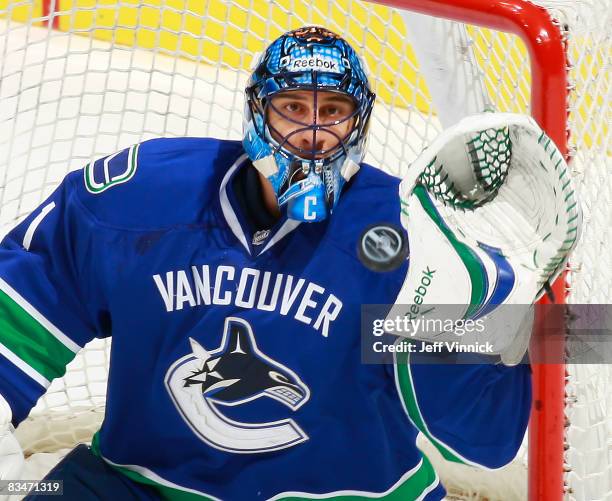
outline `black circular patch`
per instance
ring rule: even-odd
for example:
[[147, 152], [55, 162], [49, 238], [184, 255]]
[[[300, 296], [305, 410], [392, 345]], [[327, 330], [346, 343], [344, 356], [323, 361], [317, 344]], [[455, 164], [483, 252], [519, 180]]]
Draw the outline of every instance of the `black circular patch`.
[[358, 243], [358, 256], [361, 262], [368, 268], [374, 271], [381, 272], [394, 270], [399, 267], [408, 256], [409, 252], [408, 240], [405, 234], [405, 230], [398, 226], [387, 223], [381, 223], [368, 226], [362, 234]]

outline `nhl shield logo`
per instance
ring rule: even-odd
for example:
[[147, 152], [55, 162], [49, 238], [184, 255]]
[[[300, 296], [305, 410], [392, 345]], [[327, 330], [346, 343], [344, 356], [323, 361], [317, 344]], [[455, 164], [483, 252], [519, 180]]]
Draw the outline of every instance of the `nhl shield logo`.
[[273, 451], [291, 447], [308, 439], [306, 433], [291, 419], [283, 419], [271, 422], [239, 422], [224, 415], [223, 408], [239, 406], [253, 400], [266, 397], [278, 401], [293, 412], [309, 400], [310, 390], [293, 371], [264, 354], [258, 347], [250, 324], [241, 318], [229, 317], [225, 320], [223, 338], [218, 349], [208, 351], [196, 341], [190, 338], [192, 352], [176, 361], [167, 372], [165, 380], [166, 387], [177, 409], [195, 434], [212, 447], [233, 453], [255, 453]]
[[381, 272], [394, 270], [399, 267], [409, 254], [408, 240], [405, 235], [405, 231], [394, 225], [386, 223], [371, 225], [363, 232], [358, 244], [357, 254], [360, 260], [366, 267], [374, 271]]

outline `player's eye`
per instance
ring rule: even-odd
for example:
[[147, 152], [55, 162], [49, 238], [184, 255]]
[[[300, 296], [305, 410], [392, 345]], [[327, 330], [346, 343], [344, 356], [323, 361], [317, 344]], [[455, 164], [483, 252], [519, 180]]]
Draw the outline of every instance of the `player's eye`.
[[336, 104], [325, 106], [321, 111], [321, 121], [325, 123], [337, 122], [345, 119], [350, 116], [352, 111], [352, 107], [347, 103], [346, 105], [342, 104]]
[[300, 103], [294, 102], [289, 102], [284, 105], [284, 109], [288, 112], [293, 115], [297, 115], [303, 113], [303, 107]]

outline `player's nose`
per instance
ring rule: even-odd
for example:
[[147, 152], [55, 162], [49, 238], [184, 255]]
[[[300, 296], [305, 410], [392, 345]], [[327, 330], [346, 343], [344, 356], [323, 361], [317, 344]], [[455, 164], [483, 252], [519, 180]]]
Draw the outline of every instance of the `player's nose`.
[[315, 150], [315, 151], [324, 149], [325, 142], [322, 136], [321, 131], [309, 129], [302, 131], [299, 134], [298, 142], [301, 149], [309, 151]]
[[324, 129], [308, 129], [300, 132], [297, 141], [298, 146], [304, 151], [309, 152], [313, 152], [314, 155], [331, 150], [338, 142], [336, 137], [330, 132]]

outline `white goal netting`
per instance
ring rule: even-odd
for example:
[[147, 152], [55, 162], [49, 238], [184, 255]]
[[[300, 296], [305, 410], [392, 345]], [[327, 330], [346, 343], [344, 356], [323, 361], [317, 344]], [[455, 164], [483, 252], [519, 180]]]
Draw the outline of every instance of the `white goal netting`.
[[[530, 56], [520, 38], [472, 24], [442, 23], [423, 30], [423, 24], [386, 7], [355, 0], [316, 0], [307, 4], [294, 0], [211, 0], [207, 2], [168, 0], [93, 2], [83, 0], [42, 2], [31, 0], [0, 0], [0, 236], [26, 215], [50, 193], [68, 171], [137, 142], [159, 136], [209, 136], [240, 139], [242, 131], [243, 89], [254, 54], [283, 32], [307, 24], [322, 24], [346, 37], [366, 59], [377, 96], [367, 161], [400, 176], [420, 151], [446, 125], [466, 111], [485, 109], [529, 113], [532, 106]], [[585, 215], [584, 235], [573, 258], [569, 278], [571, 303], [612, 303], [612, 172], [610, 130], [610, 73], [612, 9], [608, 0], [541, 1], [566, 37], [570, 91], [568, 106], [572, 172], [579, 186]], [[567, 367], [566, 497], [579, 500], [612, 499], [612, 371], [609, 365]], [[70, 364], [66, 376], [54, 383], [17, 432], [28, 454], [53, 453], [89, 439], [103, 418], [110, 342], [96, 339]], [[499, 472], [471, 472], [440, 465], [441, 475], [452, 495], [477, 499], [527, 499], [525, 446], [513, 464]], [[441, 50], [444, 70], [439, 74], [431, 63], [432, 50]], [[52, 464], [46, 455], [29, 471], [40, 475]]]

